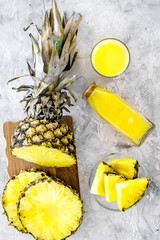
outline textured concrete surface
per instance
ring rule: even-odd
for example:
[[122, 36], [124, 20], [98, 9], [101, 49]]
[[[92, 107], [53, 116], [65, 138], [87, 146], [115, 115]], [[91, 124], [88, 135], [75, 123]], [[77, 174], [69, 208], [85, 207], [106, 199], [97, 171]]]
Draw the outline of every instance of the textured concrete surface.
[[[147, 0], [80, 0], [59, 0], [57, 1], [61, 11], [65, 10], [69, 15], [74, 11], [83, 13], [83, 20], [79, 28], [78, 46], [79, 50], [79, 57], [73, 72], [79, 74], [80, 78], [73, 84], [72, 89], [78, 97], [78, 101], [71, 110], [74, 121], [75, 133], [77, 147], [81, 193], [84, 204], [84, 210], [87, 211], [84, 217], [83, 223], [75, 235], [69, 238], [75, 240], [103, 240], [107, 239], [114, 240], [156, 240], [160, 239], [160, 162], [160, 114], [159, 110], [160, 100], [160, 9], [160, 0], [151, 1]], [[27, 72], [26, 59], [31, 57], [31, 44], [27, 33], [22, 30], [33, 20], [39, 27], [41, 23], [41, 15], [42, 1], [38, 0], [5, 0], [7, 1], [0, 0], [0, 75], [0, 162], [0, 191], [1, 195], [5, 184], [8, 179], [7, 170], [7, 162], [5, 154], [5, 141], [3, 137], [2, 126], [4, 121], [21, 119], [25, 116], [23, 112], [23, 107], [19, 102], [23, 95], [14, 92], [11, 88], [13, 84], [7, 86], [7, 80], [13, 77]], [[147, 195], [137, 206], [132, 208], [124, 213], [117, 213], [105, 210], [100, 207], [89, 193], [88, 184], [88, 178], [92, 167], [97, 160], [106, 153], [117, 152], [138, 152], [142, 158], [142, 163], [148, 171], [149, 178], [152, 180], [148, 190]], [[83, 92], [93, 80], [100, 86], [105, 87], [121, 96], [145, 115], [156, 124], [156, 128], [152, 134], [142, 146], [138, 148], [134, 147], [128, 140], [118, 133], [108, 124], [98, 117], [93, 111], [87, 103], [81, 96]], [[126, 43], [131, 53], [131, 62], [129, 67], [125, 73], [118, 77], [113, 79], [109, 79], [99, 76], [92, 68], [90, 61], [90, 54], [93, 47], [100, 39], [111, 37], [120, 39]], [[0, 215], [0, 240], [28, 240], [33, 238], [29, 235], [21, 234], [8, 224], [6, 217], [1, 215], [2, 209]], [[51, 5], [51, 1], [47, 1], [47, 9]], [[34, 34], [34, 28], [30, 29]], [[15, 82], [15, 86], [20, 85]]]

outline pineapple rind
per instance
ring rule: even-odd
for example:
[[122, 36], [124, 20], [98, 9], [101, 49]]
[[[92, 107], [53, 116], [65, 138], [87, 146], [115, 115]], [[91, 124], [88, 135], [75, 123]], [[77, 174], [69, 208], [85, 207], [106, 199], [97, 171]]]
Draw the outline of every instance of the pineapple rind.
[[107, 172], [109, 173], [104, 173], [104, 179], [105, 193], [105, 197], [108, 202], [115, 201], [117, 200], [116, 185], [118, 183], [123, 182], [127, 180], [125, 177], [114, 172]]
[[117, 202], [118, 206], [121, 211], [124, 211], [138, 202], [144, 195], [147, 187], [149, 183], [147, 177], [141, 177], [143, 178], [139, 178], [131, 180], [130, 180], [116, 184], [117, 198]]
[[[14, 226], [18, 231], [25, 233], [27, 233], [27, 232], [19, 220], [17, 216], [17, 211], [16, 202], [17, 202], [21, 191], [23, 191], [28, 183], [31, 183], [29, 182], [34, 181], [39, 178], [40, 178], [40, 175], [43, 175], [42, 178], [46, 177], [46, 173], [42, 171], [34, 169], [29, 169], [31, 170], [21, 170], [19, 174], [12, 176], [6, 184], [4, 189], [3, 191], [2, 202], [2, 206], [6, 215], [10, 225]], [[16, 191], [18, 192], [15, 197], [16, 197], [16, 200], [14, 209], [15, 213], [14, 216], [11, 217], [9, 212], [7, 208], [9, 207], [7, 206], [6, 205], [6, 201], [7, 193], [9, 186], [15, 181], [16, 181], [16, 185], [15, 188], [16, 188], [13, 194], [15, 195]], [[24, 182], [20, 181], [20, 178], [24, 177], [23, 174], [27, 174], [28, 176], [24, 179], [28, 182], [26, 184], [25, 186]], [[31, 181], [28, 181], [27, 180], [27, 178], [31, 177], [30, 174], [34, 173], [38, 176], [32, 177]], [[21, 190], [20, 192], [18, 188], [18, 182], [17, 182], [18, 180], [20, 185], [21, 183]], [[15, 218], [15, 219], [12, 218], [16, 217]]]
[[138, 161], [135, 159], [126, 158], [116, 159], [113, 158], [108, 161], [108, 165], [109, 165], [118, 173], [124, 176], [129, 179], [132, 179], [137, 178], [139, 165]]
[[[19, 218], [22, 224], [25, 228], [27, 232], [31, 234], [35, 239], [42, 240], [61, 240], [65, 239], [70, 236], [74, 234], [77, 230], [81, 224], [82, 223], [83, 213], [83, 202], [80, 198], [78, 193], [68, 185], [64, 183], [64, 182], [57, 178], [52, 176], [53, 177], [47, 177], [43, 179], [38, 179], [38, 180], [27, 185], [27, 186], [24, 190], [20, 195], [17, 204], [17, 209]], [[80, 209], [81, 215], [79, 219], [77, 219], [78, 227], [72, 231], [66, 236], [62, 238], [53, 238], [55, 239], [48, 238], [46, 239], [35, 236], [35, 234], [27, 229], [27, 227], [28, 226], [24, 225], [23, 220], [26, 219], [22, 217], [21, 211], [21, 207], [22, 201], [25, 196], [27, 197], [27, 191], [30, 190], [31, 187], [36, 185], [36, 184], [45, 182], [50, 183], [53, 181], [56, 183], [57, 183], [71, 191], [72, 194], [77, 197], [79, 202], [80, 202], [81, 210]]]

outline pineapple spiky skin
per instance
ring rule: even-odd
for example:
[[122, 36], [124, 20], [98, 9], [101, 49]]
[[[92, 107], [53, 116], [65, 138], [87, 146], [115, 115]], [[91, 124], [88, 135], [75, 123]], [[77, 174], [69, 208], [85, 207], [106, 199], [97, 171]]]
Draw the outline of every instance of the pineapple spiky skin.
[[11, 177], [11, 178], [7, 183], [4, 189], [2, 199], [2, 204], [4, 211], [4, 212], [6, 215], [10, 225], [14, 226], [18, 231], [25, 233], [27, 232], [23, 226], [18, 218], [17, 213], [17, 208], [16, 204], [18, 200], [20, 194], [31, 181], [34, 181], [38, 179], [46, 177], [46, 173], [45, 172], [34, 169], [29, 169], [31, 170], [24, 170], [20, 171], [20, 173]]
[[[35, 119], [24, 119], [18, 126], [15, 130], [15, 132], [12, 138], [12, 142], [11, 149], [12, 154], [27, 161], [33, 162], [47, 167], [66, 167], [76, 163], [76, 150], [75, 146], [73, 133], [66, 123], [63, 121], [57, 121], [51, 122], [45, 119], [41, 120]], [[55, 151], [55, 159], [57, 155], [63, 153], [60, 160], [57, 164], [54, 160], [54, 153]], [[29, 149], [34, 150], [30, 153], [33, 158], [32, 160], [27, 154], [25, 157], [25, 153], [29, 154]], [[63, 156], [66, 160], [67, 158], [70, 160], [63, 163]], [[42, 156], [44, 156], [44, 161], [41, 162]], [[51, 157], [49, 152], [53, 152], [53, 155]], [[50, 157], [50, 161], [46, 159], [48, 153], [48, 158]], [[39, 153], [40, 150], [42, 150], [42, 153]], [[35, 161], [33, 155], [35, 155]], [[59, 163], [61, 165], [56, 165]], [[39, 156], [39, 160], [37, 159]], [[45, 155], [44, 153], [45, 150]]]
[[28, 107], [27, 110], [27, 114], [30, 118], [37, 119], [49, 119], [47, 120], [54, 119], [58, 120], [62, 117], [64, 102], [66, 98], [66, 103], [67, 101], [70, 107], [72, 105], [70, 100], [66, 92], [53, 92], [46, 95], [40, 95], [36, 104], [31, 107]]
[[[25, 228], [35, 239], [42, 240], [53, 240], [51, 239], [60, 240], [64, 239], [75, 233], [78, 228], [81, 224], [83, 215], [83, 201], [79, 198], [79, 194], [69, 186], [64, 184], [62, 181], [54, 177], [48, 177], [43, 179], [39, 179], [36, 181], [29, 184], [20, 195], [17, 204], [17, 213], [22, 224]], [[45, 205], [47, 203], [50, 211], [48, 211]], [[30, 202], [34, 203], [34, 208]], [[56, 191], [57, 197], [54, 197]], [[58, 190], [61, 194], [57, 194]], [[38, 218], [38, 222], [34, 220]], [[43, 192], [39, 191], [43, 189]], [[35, 211], [33, 215], [32, 211]], [[35, 219], [32, 219], [34, 215]], [[63, 200], [63, 195], [65, 197]], [[27, 204], [27, 207], [24, 206]], [[53, 215], [52, 210], [54, 213]], [[60, 234], [60, 236], [57, 235]]]

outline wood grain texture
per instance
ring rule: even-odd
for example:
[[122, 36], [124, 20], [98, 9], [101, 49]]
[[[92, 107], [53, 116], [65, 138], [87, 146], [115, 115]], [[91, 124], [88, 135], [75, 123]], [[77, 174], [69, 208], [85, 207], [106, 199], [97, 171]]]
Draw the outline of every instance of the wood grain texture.
[[[78, 173], [77, 163], [70, 167], [60, 168], [45, 167], [32, 163], [25, 161], [21, 159], [17, 158], [11, 154], [10, 148], [11, 144], [11, 138], [14, 133], [15, 129], [21, 121], [14, 122], [10, 121], [11, 122], [5, 122], [3, 126], [4, 138], [5, 136], [6, 142], [6, 154], [8, 161], [8, 173], [10, 177], [14, 175], [19, 173], [23, 168], [25, 170], [33, 168], [43, 170], [49, 173], [50, 175], [55, 176], [63, 181], [74, 189], [80, 192], [79, 186], [79, 182]], [[62, 120], [66, 122], [73, 132], [74, 132], [73, 125], [73, 121], [71, 116], [65, 116], [61, 118], [63, 119]]]

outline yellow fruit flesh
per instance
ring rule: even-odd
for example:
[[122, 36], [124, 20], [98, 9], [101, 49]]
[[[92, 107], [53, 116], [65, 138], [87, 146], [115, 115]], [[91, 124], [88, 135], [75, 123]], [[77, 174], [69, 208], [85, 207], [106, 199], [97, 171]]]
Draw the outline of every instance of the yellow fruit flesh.
[[98, 113], [100, 117], [101, 117], [130, 139], [131, 141], [137, 145], [139, 145], [140, 144], [142, 139], [147, 135], [147, 131], [153, 127], [151, 123], [135, 109], [131, 107], [131, 106], [118, 96], [117, 95], [110, 92], [103, 88], [99, 87], [95, 87], [94, 89], [87, 99], [92, 108]]
[[124, 211], [136, 203], [144, 194], [148, 184], [148, 181], [146, 177], [142, 177], [144, 178], [138, 178], [133, 180], [129, 180], [121, 183], [116, 184], [117, 198], [117, 202], [118, 206], [121, 211]]
[[76, 162], [75, 158], [57, 149], [53, 148], [48, 148], [44, 146], [33, 145], [31, 146], [26, 146], [15, 148], [12, 151], [13, 155], [14, 155], [17, 157], [25, 160], [31, 162], [44, 166], [49, 167], [68, 167], [76, 163]]
[[25, 230], [20, 221], [17, 215], [17, 207], [16, 203], [17, 203], [21, 190], [22, 192], [24, 189], [30, 182], [35, 181], [39, 178], [44, 178], [45, 174], [43, 172], [43, 174], [39, 172], [30, 172], [24, 171], [19, 174], [20, 175], [15, 176], [15, 179], [8, 182], [6, 189], [4, 190], [4, 194], [2, 200], [3, 206], [6, 212], [9, 222], [12, 222], [12, 225], [16, 227], [19, 231], [25, 231]]
[[113, 169], [106, 164], [101, 161], [100, 162], [96, 171], [96, 173], [91, 187], [91, 191], [89, 191], [93, 194], [95, 194], [105, 196], [104, 180], [104, 172], [113, 172]]
[[126, 181], [126, 177], [125, 179], [123, 176], [115, 174], [109, 173], [108, 174], [104, 174], [104, 179], [105, 193], [105, 197], [108, 202], [114, 201], [118, 200], [117, 199], [116, 184], [122, 182]]
[[24, 225], [25, 225], [27, 229], [35, 238], [49, 240], [54, 240], [52, 239], [58, 240], [63, 239], [70, 235], [72, 231], [76, 230], [80, 223], [80, 220], [82, 216], [82, 203], [78, 197], [78, 196], [74, 195], [70, 189], [62, 184], [53, 181], [49, 184], [46, 180], [45, 182], [41, 182], [35, 185], [30, 187], [25, 193], [25, 197], [23, 197], [20, 201], [19, 211], [21, 220]]
[[127, 178], [129, 179], [133, 179], [133, 178], [137, 177], [138, 169], [137, 171], [138, 167], [138, 163], [136, 159], [124, 158], [120, 158], [122, 159], [111, 159], [108, 161], [108, 165], [109, 165], [118, 173], [123, 175]]
[[109, 40], [106, 39], [97, 44], [93, 50], [92, 55], [92, 61], [93, 65], [96, 70], [96, 71], [105, 76], [114, 76], [118, 75], [123, 72], [126, 68], [129, 62], [129, 54], [127, 48], [120, 41], [108, 39]]

